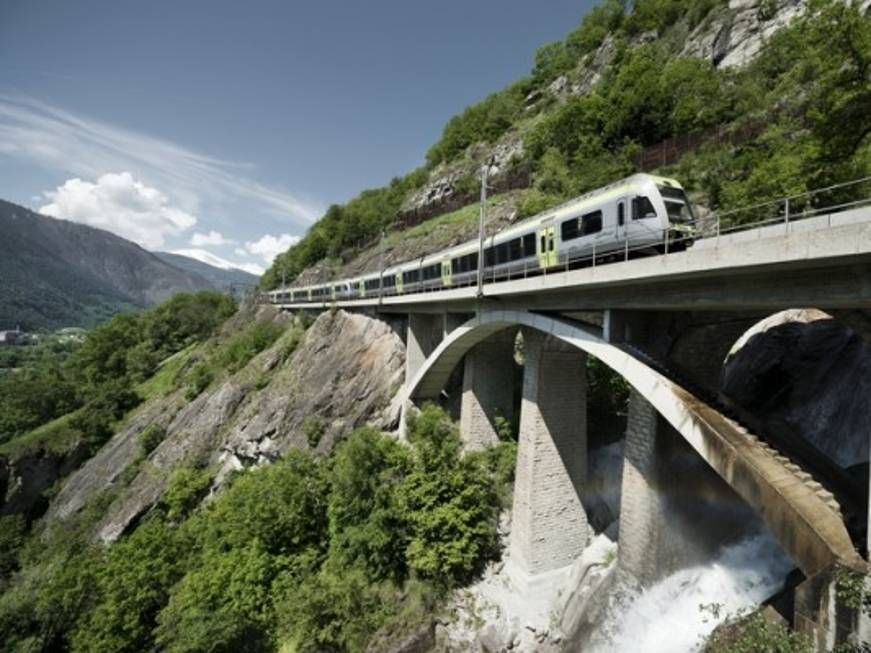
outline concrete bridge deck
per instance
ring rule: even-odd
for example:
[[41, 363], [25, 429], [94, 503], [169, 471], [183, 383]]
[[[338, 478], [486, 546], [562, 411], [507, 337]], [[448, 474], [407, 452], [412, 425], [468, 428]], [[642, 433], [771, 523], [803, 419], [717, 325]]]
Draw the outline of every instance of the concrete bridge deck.
[[615, 309], [728, 310], [750, 309], [775, 310], [795, 306], [848, 309], [871, 309], [871, 206], [699, 240], [684, 251], [500, 281], [484, 284], [482, 299], [474, 286], [374, 298], [351, 299], [319, 303], [279, 303], [284, 309], [323, 309], [332, 305], [352, 309], [376, 309], [383, 312], [410, 312], [473, 311], [483, 302], [498, 302], [501, 307], [562, 311]]

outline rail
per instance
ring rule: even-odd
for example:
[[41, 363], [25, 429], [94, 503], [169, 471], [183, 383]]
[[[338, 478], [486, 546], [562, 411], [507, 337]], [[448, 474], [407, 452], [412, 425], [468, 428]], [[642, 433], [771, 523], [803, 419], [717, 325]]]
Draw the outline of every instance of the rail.
[[[557, 264], [541, 267], [538, 254], [517, 261], [499, 264], [484, 268], [482, 284], [487, 285], [536, 276], [544, 276], [585, 267], [592, 267], [621, 262], [656, 252], [663, 256], [684, 250], [695, 242], [716, 239], [716, 247], [722, 237], [740, 232], [783, 225], [785, 235], [789, 234], [794, 224], [813, 217], [827, 216], [827, 228], [833, 228], [832, 216], [847, 210], [871, 205], [871, 175], [862, 178], [755, 204], [712, 213], [695, 220], [695, 232], [687, 235], [672, 228], [655, 230], [645, 226], [647, 233], [629, 235], [630, 220], [624, 229], [625, 237], [621, 240], [611, 240], [601, 247], [594, 242], [591, 248], [587, 247], [576, 253], [558, 254]], [[477, 285], [477, 269], [468, 272], [453, 274], [449, 286], [444, 285], [441, 278], [404, 283], [401, 293], [396, 287], [384, 288], [372, 295], [361, 296], [353, 286], [350, 292], [338, 293], [334, 299], [329, 297], [304, 303], [326, 306], [335, 301], [439, 292], [450, 289]]]

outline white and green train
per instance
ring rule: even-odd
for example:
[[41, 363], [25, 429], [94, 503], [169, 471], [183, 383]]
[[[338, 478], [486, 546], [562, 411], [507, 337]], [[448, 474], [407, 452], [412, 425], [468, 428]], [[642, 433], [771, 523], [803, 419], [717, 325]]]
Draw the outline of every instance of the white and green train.
[[[485, 283], [583, 266], [594, 262], [632, 254], [660, 253], [669, 249], [681, 249], [691, 244], [694, 231], [694, 214], [683, 189], [676, 180], [647, 174], [637, 174], [590, 192], [518, 223], [485, 239], [482, 276]], [[270, 301], [277, 304], [300, 303], [317, 303], [434, 291], [477, 284], [480, 241], [472, 240], [457, 246], [356, 278], [340, 280], [312, 286], [280, 288], [269, 292]]]

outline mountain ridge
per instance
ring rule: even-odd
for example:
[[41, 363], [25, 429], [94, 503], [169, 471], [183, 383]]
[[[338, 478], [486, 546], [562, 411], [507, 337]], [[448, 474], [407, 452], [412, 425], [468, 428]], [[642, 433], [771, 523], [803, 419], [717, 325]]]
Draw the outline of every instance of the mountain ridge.
[[172, 265], [136, 244], [102, 229], [45, 216], [5, 200], [0, 200], [0, 230], [4, 235], [0, 243], [0, 328], [19, 325], [28, 330], [78, 326], [90, 327], [118, 312], [144, 307], [160, 302], [178, 292], [211, 289], [216, 286], [203, 276]]

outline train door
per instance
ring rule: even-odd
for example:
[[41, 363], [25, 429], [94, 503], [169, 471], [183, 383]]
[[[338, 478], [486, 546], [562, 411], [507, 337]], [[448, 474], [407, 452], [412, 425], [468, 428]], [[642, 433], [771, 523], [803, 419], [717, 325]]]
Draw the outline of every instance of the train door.
[[616, 240], [623, 241], [627, 236], [628, 213], [626, 207], [627, 203], [625, 199], [620, 199], [617, 203], [617, 209], [615, 234]]
[[359, 296], [364, 299], [366, 295], [365, 284], [364, 280], [361, 279], [359, 282]]
[[397, 273], [395, 276], [395, 282], [396, 291], [399, 295], [403, 293], [403, 277], [402, 273]]
[[451, 259], [441, 261], [441, 270], [442, 282], [444, 287], [448, 287], [452, 285], [452, 270]]
[[557, 256], [555, 238], [555, 226], [548, 226], [538, 231], [538, 260], [540, 268], [548, 268], [557, 265]]

